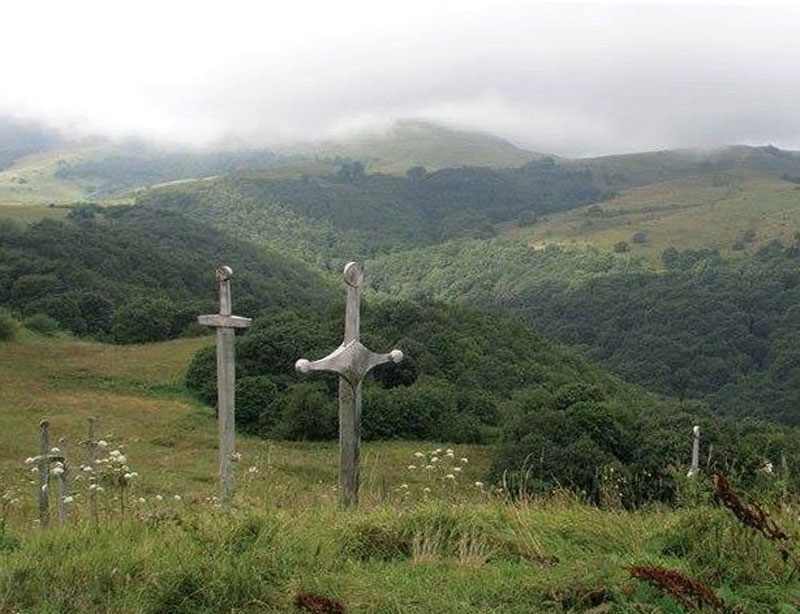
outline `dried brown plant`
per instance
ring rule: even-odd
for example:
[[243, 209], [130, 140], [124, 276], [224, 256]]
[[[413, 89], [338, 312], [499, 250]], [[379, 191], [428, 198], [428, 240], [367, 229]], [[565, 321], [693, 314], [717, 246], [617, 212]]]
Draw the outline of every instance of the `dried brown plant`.
[[714, 592], [711, 588], [704, 584], [675, 570], [652, 566], [634, 566], [629, 569], [630, 575], [635, 578], [644, 581], [679, 601], [684, 607], [699, 610], [705, 608], [709, 608], [715, 611], [723, 612], [727, 611], [724, 603]]
[[341, 603], [333, 599], [308, 593], [301, 592], [296, 595], [294, 602], [297, 609], [305, 610], [314, 614], [345, 614], [345, 606]]
[[732, 512], [741, 524], [759, 533], [775, 545], [785, 563], [791, 558], [796, 567], [798, 562], [792, 556], [789, 548], [790, 540], [788, 535], [774, 520], [770, 518], [768, 513], [756, 503], [744, 503], [731, 487], [726, 477], [718, 472], [712, 475], [715, 499], [722, 505]]

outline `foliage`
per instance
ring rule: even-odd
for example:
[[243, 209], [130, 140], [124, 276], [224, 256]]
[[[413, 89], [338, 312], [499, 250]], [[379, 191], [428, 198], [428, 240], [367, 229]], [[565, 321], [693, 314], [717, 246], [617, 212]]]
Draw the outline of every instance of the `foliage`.
[[[458, 442], [479, 442], [491, 439], [498, 423], [497, 401], [531, 380], [555, 387], [574, 380], [595, 384], [614, 395], [621, 384], [563, 349], [549, 344], [519, 322], [452, 306], [383, 300], [366, 303], [362, 320], [364, 343], [379, 352], [399, 347], [406, 357], [401, 364], [378, 367], [364, 385], [364, 438], [395, 438], [448, 439]], [[318, 394], [330, 400], [336, 392], [336, 378], [324, 378], [319, 388], [295, 387], [301, 380], [292, 367], [298, 358], [323, 355], [336, 347], [342, 331], [342, 307], [333, 305], [328, 313], [316, 314], [286, 311], [258, 318], [251, 329], [236, 341], [238, 377], [267, 376], [279, 389], [283, 398], [276, 406], [277, 423], [271, 433], [283, 437], [311, 437], [303, 432], [304, 411], [315, 415], [314, 424], [324, 422], [328, 413]], [[186, 385], [203, 401], [213, 404], [216, 398], [214, 350], [209, 347], [197, 353], [187, 371]], [[314, 427], [316, 433], [337, 432], [326, 427]]]
[[141, 194], [137, 202], [154, 207], [180, 211], [192, 217], [206, 221], [238, 236], [285, 250], [325, 267], [338, 268], [342, 257], [351, 258], [432, 243], [457, 236], [492, 236], [495, 225], [517, 219], [521, 214], [532, 215], [573, 208], [603, 198], [604, 192], [596, 187], [590, 170], [569, 168], [546, 160], [534, 161], [515, 169], [494, 169], [474, 167], [452, 168], [426, 173], [424, 169], [413, 169], [405, 176], [365, 175], [358, 162], [342, 160], [335, 176], [280, 179], [266, 178], [254, 173], [241, 173], [211, 182], [171, 186]]
[[236, 409], [236, 422], [244, 430], [260, 430], [271, 427], [275, 421], [275, 405], [278, 399], [278, 388], [268, 376], [253, 376], [237, 378], [235, 391]]
[[0, 311], [0, 341], [11, 341], [15, 339], [17, 332], [17, 322], [8, 314], [1, 310]]
[[455, 242], [378, 259], [368, 264], [373, 288], [401, 297], [429, 296], [518, 314], [540, 331], [558, 341], [583, 348], [590, 359], [597, 360], [629, 380], [678, 398], [703, 398], [718, 412], [737, 415], [758, 415], [791, 423], [800, 421], [797, 409], [796, 306], [800, 299], [800, 264], [798, 247], [770, 243], [749, 260], [725, 261], [715, 249], [663, 251], [664, 271], [653, 271], [640, 259], [589, 248], [559, 248], [533, 249], [509, 240]]
[[43, 335], [50, 336], [56, 333], [60, 329], [60, 324], [55, 319], [43, 314], [34, 314], [24, 320], [23, 325], [29, 330]]
[[55, 319], [65, 328], [79, 334], [87, 334], [124, 343], [168, 339], [180, 335], [198, 314], [216, 312], [216, 295], [213, 272], [221, 262], [230, 263], [237, 272], [235, 280], [235, 304], [238, 312], [252, 316], [264, 309], [301, 305], [306, 308], [322, 307], [331, 293], [327, 283], [302, 265], [285, 257], [234, 240], [218, 231], [173, 213], [141, 208], [96, 209], [92, 217], [60, 222], [42, 221], [23, 231], [17, 228], [0, 228], [0, 303], [21, 313], [41, 313]]

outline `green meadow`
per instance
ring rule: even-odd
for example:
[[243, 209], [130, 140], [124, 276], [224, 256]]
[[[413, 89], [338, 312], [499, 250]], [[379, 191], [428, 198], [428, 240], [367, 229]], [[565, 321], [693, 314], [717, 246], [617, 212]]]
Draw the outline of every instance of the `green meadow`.
[[[610, 497], [603, 506], [590, 506], [564, 490], [543, 498], [510, 501], [498, 487], [482, 483], [491, 456], [491, 447], [404, 441], [367, 443], [363, 452], [361, 508], [346, 513], [336, 505], [336, 446], [332, 443], [270, 441], [239, 435], [238, 494], [231, 508], [221, 508], [215, 500], [216, 428], [213, 412], [190, 397], [183, 387], [184, 370], [193, 352], [213, 342], [211, 338], [182, 339], [149, 345], [111, 346], [61, 336], [45, 337], [20, 329], [17, 340], [0, 344], [0, 496], [4, 495], [0, 531], [0, 612], [339, 612], [682, 612], [697, 595], [674, 595], [631, 576], [634, 565], [673, 569], [707, 587], [732, 612], [793, 612], [800, 606], [800, 584], [791, 561], [784, 562], [774, 544], [739, 524], [727, 510], [711, 505], [706, 479], [688, 485], [678, 506], [624, 510]], [[99, 436], [126, 455], [129, 466], [139, 475], [124, 492], [110, 486], [98, 496], [101, 521], [95, 527], [89, 516], [87, 481], [75, 480], [68, 527], [38, 528], [35, 510], [36, 476], [24, 460], [37, 452], [39, 419], [49, 418], [52, 438], [78, 466], [86, 458], [80, 445], [89, 416], [100, 417]], [[768, 502], [768, 511], [792, 537], [800, 528], [795, 501], [784, 498]], [[443, 464], [434, 470], [422, 469], [437, 449]]]

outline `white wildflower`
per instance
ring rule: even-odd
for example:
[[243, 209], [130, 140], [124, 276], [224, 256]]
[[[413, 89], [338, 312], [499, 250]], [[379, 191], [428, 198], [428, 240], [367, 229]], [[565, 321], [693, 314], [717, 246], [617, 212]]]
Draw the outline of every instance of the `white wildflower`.
[[255, 466], [251, 466], [250, 468], [249, 466], [248, 472], [249, 474], [253, 474], [258, 473], [258, 468]]
[[104, 487], [98, 485], [96, 488], [96, 491], [99, 492], [104, 492]]
[[53, 447], [50, 452], [53, 454], [58, 454], [62, 451], [57, 447]]
[[432, 490], [428, 487], [424, 487], [426, 488], [423, 488], [423, 492], [426, 493], [430, 493], [431, 491]]
[[163, 496], [161, 495], [156, 495], [155, 498], [158, 501], [163, 501]]
[[446, 476], [445, 474], [445, 479], [453, 480], [457, 479], [456, 478], [454, 474], [447, 474]]
[[432, 457], [430, 461], [431, 463], [435, 463], [439, 462], [440, 459], [438, 457], [434, 456], [435, 457]]
[[453, 470], [455, 472], [461, 472], [462, 470], [462, 468], [460, 467], [454, 467]]
[[32, 473], [37, 473], [39, 472], [39, 468], [37, 467], [33, 467], [31, 470]]
[[56, 466], [52, 468], [51, 473], [55, 476], [59, 476], [65, 473], [63, 467], [57, 466]]
[[435, 468], [434, 465], [433, 465], [430, 464], [425, 466], [425, 470], [429, 470], [429, 471], [434, 469]]
[[65, 496], [63, 499], [64, 503], [70, 504], [68, 503], [73, 503], [74, 499], [74, 497], [72, 496]]
[[129, 480], [132, 479], [132, 474], [130, 473], [125, 473], [123, 476], [123, 477], [125, 480]]
[[463, 457], [460, 459], [461, 463], [466, 464], [469, 462], [468, 459], [469, 458]]
[[415, 470], [417, 469], [416, 465], [410, 465], [406, 468], [409, 470]]
[[33, 457], [28, 457], [25, 461], [25, 464], [31, 464], [36, 461], [35, 460]]
[[408, 489], [408, 484], [404, 483], [399, 486], [400, 489]]
[[423, 452], [418, 451], [414, 453], [414, 457], [418, 458], [422, 458], [425, 456]]
[[183, 498], [179, 495], [177, 494], [173, 497], [175, 501], [180, 502], [182, 499]]
[[108, 446], [108, 442], [104, 440], [99, 440], [96, 445], [102, 448], [107, 448]]
[[146, 503], [146, 502], [145, 498], [141, 497], [139, 498], [138, 499], [138, 503], [142, 504]]
[[484, 485], [483, 482], [479, 481], [477, 481], [473, 484], [478, 488], [483, 488]]

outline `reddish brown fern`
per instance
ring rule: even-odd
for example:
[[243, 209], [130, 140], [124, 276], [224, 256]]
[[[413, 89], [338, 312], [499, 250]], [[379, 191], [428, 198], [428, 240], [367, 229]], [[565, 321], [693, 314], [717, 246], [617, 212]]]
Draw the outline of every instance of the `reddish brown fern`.
[[731, 487], [724, 475], [716, 473], [711, 477], [713, 478], [715, 499], [722, 505], [732, 512], [741, 524], [760, 534], [775, 545], [785, 563], [790, 559], [797, 567], [797, 562], [792, 556], [789, 548], [790, 544], [789, 536], [774, 520], [770, 518], [767, 512], [756, 503], [744, 503]]
[[329, 598], [308, 593], [301, 592], [296, 595], [294, 603], [298, 609], [305, 610], [314, 614], [345, 614], [345, 608], [343, 604], [335, 600]]
[[642, 580], [660, 590], [665, 594], [674, 598], [687, 608], [694, 609], [710, 608], [715, 611], [726, 612], [725, 605], [710, 587], [677, 571], [660, 567], [646, 566], [636, 566], [629, 568], [630, 576]]

